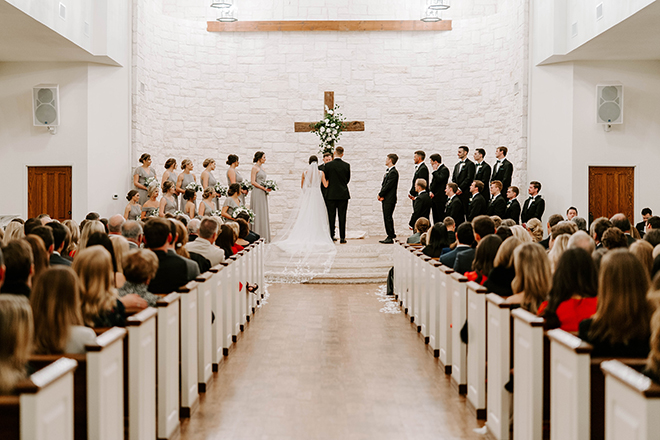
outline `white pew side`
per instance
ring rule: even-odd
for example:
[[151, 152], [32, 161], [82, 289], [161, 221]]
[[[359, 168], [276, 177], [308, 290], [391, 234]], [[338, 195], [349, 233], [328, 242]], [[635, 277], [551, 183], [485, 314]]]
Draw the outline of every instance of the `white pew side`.
[[453, 269], [443, 265], [440, 267], [441, 271], [439, 279], [437, 283], [437, 315], [438, 317], [437, 322], [438, 328], [437, 333], [439, 337], [439, 351], [438, 356], [441, 363], [445, 370], [445, 374], [451, 374], [452, 364], [451, 313], [452, 314], [450, 288], [450, 276], [454, 273]]
[[451, 298], [451, 325], [452, 369], [451, 376], [452, 385], [458, 389], [459, 394], [466, 394], [467, 390], [467, 345], [461, 339], [460, 334], [461, 330], [467, 319], [467, 278], [459, 273], [455, 272], [450, 275], [449, 281], [448, 294]]
[[213, 298], [215, 294], [216, 285], [213, 279], [215, 274], [210, 271], [199, 275], [196, 280], [198, 293], [197, 324], [198, 358], [198, 362], [197, 366], [198, 372], [198, 392], [205, 392], [211, 379], [213, 370], [212, 353], [213, 349], [212, 342], [212, 334]]
[[486, 348], [487, 344], [486, 337], [486, 297], [487, 289], [479, 284], [474, 282], [467, 283], [467, 299], [468, 303], [467, 308], [468, 345], [467, 356], [467, 401], [472, 410], [474, 410], [478, 419], [486, 419]]
[[180, 428], [179, 415], [180, 393], [179, 376], [180, 342], [180, 294], [172, 293], [158, 300], [156, 306], [158, 310], [157, 333], [157, 356], [158, 360], [157, 369], [157, 431], [158, 439], [169, 439], [175, 437], [178, 433]]
[[180, 401], [180, 417], [189, 418], [199, 405], [198, 376], [198, 303], [199, 299], [198, 292], [198, 282], [192, 281], [176, 290], [180, 295], [180, 384], [181, 388]]

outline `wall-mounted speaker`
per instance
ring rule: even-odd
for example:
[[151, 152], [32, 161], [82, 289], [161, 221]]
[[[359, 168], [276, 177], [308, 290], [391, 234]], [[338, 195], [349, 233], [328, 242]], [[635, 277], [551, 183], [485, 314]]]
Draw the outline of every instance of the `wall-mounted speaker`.
[[33, 87], [33, 126], [39, 126], [54, 127], [59, 126], [60, 122], [59, 103], [59, 85], [54, 85], [42, 84]]
[[610, 125], [623, 123], [623, 85], [617, 84], [613, 85], [597, 85], [597, 123]]

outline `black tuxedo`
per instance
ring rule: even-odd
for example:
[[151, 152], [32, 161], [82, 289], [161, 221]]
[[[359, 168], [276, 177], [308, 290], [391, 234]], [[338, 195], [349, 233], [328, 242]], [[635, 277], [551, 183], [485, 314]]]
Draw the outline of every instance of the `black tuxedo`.
[[435, 223], [443, 221], [445, 216], [445, 206], [447, 198], [445, 191], [449, 178], [449, 169], [442, 163], [432, 174], [432, 179], [429, 188], [429, 192], [433, 194], [432, 203], [433, 223]]
[[397, 200], [397, 194], [399, 175], [397, 170], [392, 166], [385, 174], [381, 187], [381, 189], [378, 196], [385, 199], [381, 201], [384, 221], [387, 237], [392, 239], [396, 238], [396, 235], [394, 227], [393, 214]]
[[452, 175], [452, 181], [457, 184], [462, 192], [460, 198], [464, 208], [466, 208], [469, 204], [470, 193], [469, 188], [474, 179], [475, 173], [475, 165], [473, 162], [466, 158], [463, 167], [459, 161], [455, 166]]
[[429, 181], [429, 172], [427, 167], [423, 161], [417, 168], [414, 174], [412, 182], [412, 186], [409, 193], [411, 196], [416, 197], [418, 192], [415, 190], [415, 183], [417, 179], [424, 179], [428, 187]]
[[514, 199], [508, 201], [506, 207], [505, 214], [503, 219], [510, 219], [514, 220], [518, 225], [520, 221], [521, 206], [515, 197]]
[[60, 265], [71, 266], [72, 266], [72, 262], [66, 259], [60, 255], [54, 253], [49, 256], [50, 266]]
[[477, 164], [475, 164], [475, 175], [474, 180], [478, 180], [484, 183], [484, 188], [480, 192], [486, 201], [488, 201], [490, 197], [491, 166], [484, 161], [482, 161], [480, 166]]
[[522, 208], [521, 215], [521, 222], [525, 223], [531, 219], [536, 218], [542, 221], [542, 216], [544, 212], [545, 206], [545, 202], [540, 195], [536, 195], [532, 201], [532, 197], [530, 197], [526, 200]]
[[446, 205], [445, 212], [446, 216], [450, 216], [454, 219], [456, 226], [460, 225], [465, 221], [465, 217], [462, 202], [458, 196], [454, 196], [450, 201], [449, 199]]
[[498, 168], [496, 163], [493, 167], [493, 171], [491, 181], [498, 180], [502, 183], [503, 187], [502, 192], [506, 194], [506, 190], [511, 186], [512, 179], [512, 175], [514, 170], [512, 163], [505, 158], [504, 158]]
[[345, 238], [346, 215], [348, 203], [350, 196], [348, 185], [350, 178], [350, 165], [339, 158], [335, 158], [334, 160], [325, 164], [325, 176], [328, 183], [326, 194], [326, 204], [328, 212], [330, 232], [333, 237], [335, 232], [335, 222], [338, 215], [339, 223], [340, 237], [343, 241]]
[[486, 201], [480, 193], [475, 193], [470, 199], [469, 208], [467, 217], [467, 221], [472, 221], [476, 217], [480, 215], [485, 215], [488, 209], [488, 205]]
[[496, 215], [503, 219], [505, 218], [505, 215], [507, 206], [507, 202], [503, 195], [499, 194], [495, 197], [491, 198], [487, 211], [487, 215], [491, 216]]
[[432, 200], [427, 190], [423, 192], [419, 193], [413, 203], [413, 213], [411, 217], [409, 225], [414, 229], [415, 222], [420, 218], [429, 218], [430, 216], [432, 205]]
[[645, 232], [644, 230], [646, 226], [646, 222], [644, 221], [637, 223], [636, 228], [640, 234], [640, 237], [643, 238], [645, 234]]

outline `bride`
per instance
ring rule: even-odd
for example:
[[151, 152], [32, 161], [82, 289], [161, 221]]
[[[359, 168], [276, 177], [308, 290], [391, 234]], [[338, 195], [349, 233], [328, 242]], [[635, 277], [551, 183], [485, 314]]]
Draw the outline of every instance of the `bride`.
[[298, 207], [294, 210], [290, 219], [281, 236], [268, 245], [265, 261], [266, 267], [266, 276], [269, 282], [303, 283], [328, 272], [331, 268], [336, 254], [336, 247], [330, 235], [327, 209], [321, 191], [321, 183], [326, 184], [324, 173], [318, 169], [318, 160], [316, 156], [310, 156], [309, 165], [302, 175], [301, 185], [302, 193], [298, 201]]

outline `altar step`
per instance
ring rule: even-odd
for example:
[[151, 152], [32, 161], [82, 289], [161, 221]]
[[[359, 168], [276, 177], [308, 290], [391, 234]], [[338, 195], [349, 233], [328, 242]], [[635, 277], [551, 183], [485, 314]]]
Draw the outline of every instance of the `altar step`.
[[349, 244], [337, 245], [337, 253], [332, 268], [329, 273], [319, 276], [308, 282], [308, 284], [349, 284], [382, 283], [386, 282], [388, 273], [393, 264], [393, 247], [388, 245], [375, 244], [365, 240], [349, 240]]

